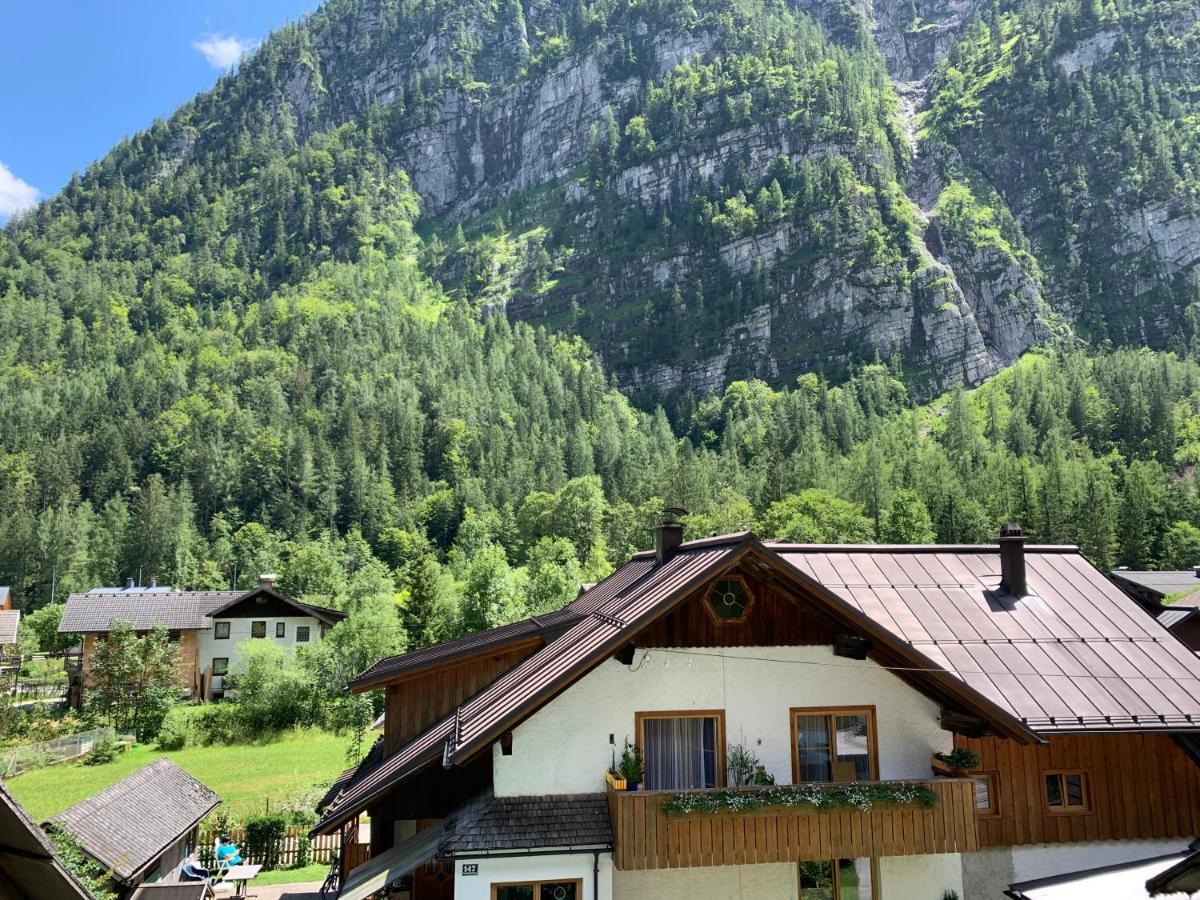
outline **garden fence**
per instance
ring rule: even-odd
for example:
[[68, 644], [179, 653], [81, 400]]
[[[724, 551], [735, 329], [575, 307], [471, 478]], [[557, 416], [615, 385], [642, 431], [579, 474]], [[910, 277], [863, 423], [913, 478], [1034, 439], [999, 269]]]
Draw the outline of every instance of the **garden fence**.
[[30, 770], [80, 757], [90, 752], [95, 744], [105, 739], [115, 739], [116, 735], [114, 727], [108, 726], [42, 742], [26, 745], [0, 752], [0, 777], [9, 778]]
[[[308, 826], [290, 824], [281, 840], [282, 846], [277, 848], [278, 860], [275, 869], [285, 869], [295, 867], [301, 862], [302, 846], [307, 839]], [[330, 864], [337, 855], [340, 848], [340, 832], [329, 835], [320, 835], [311, 840], [307, 863]], [[215, 840], [218, 835], [217, 829], [210, 823], [201, 828], [198, 851], [201, 864], [207, 868], [213, 867]], [[225, 836], [237, 846], [244, 862], [248, 864], [262, 864], [263, 860], [248, 852], [244, 829], [240, 825], [228, 830]]]

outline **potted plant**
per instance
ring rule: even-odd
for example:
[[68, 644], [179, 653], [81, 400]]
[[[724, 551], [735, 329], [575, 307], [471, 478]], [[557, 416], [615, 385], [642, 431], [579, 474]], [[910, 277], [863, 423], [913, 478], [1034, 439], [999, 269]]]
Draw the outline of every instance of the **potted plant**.
[[610, 767], [606, 773], [606, 781], [615, 790], [624, 792], [627, 788], [627, 783], [618, 766], [614, 748], [612, 752], [612, 759]]
[[626, 789], [630, 791], [636, 791], [642, 779], [644, 769], [642, 752], [636, 744], [631, 744], [627, 737], [620, 761], [619, 771], [626, 783]]
[[966, 748], [957, 748], [949, 753], [935, 753], [931, 758], [931, 766], [935, 775], [961, 777], [971, 770], [979, 768], [980, 760], [977, 754]]
[[765, 766], [760, 762], [754, 752], [743, 745], [738, 744], [727, 746], [727, 764], [729, 776], [729, 782], [732, 787], [769, 786], [775, 784], [774, 777], [765, 771]]

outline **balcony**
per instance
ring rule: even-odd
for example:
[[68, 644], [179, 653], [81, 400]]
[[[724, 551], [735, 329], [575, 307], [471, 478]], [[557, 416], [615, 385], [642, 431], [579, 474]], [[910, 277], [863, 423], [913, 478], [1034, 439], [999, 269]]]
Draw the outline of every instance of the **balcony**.
[[608, 799], [614, 834], [614, 864], [620, 870], [637, 870], [963, 852], [978, 850], [973, 780], [967, 779], [937, 779], [928, 781], [863, 783], [869, 789], [912, 785], [932, 792], [932, 806], [877, 801], [866, 812], [852, 807], [821, 808], [779, 805], [733, 811], [723, 808], [715, 812], [686, 812], [677, 810], [679, 797], [690, 799], [686, 806], [723, 806], [733, 793], [750, 798], [750, 807], [761, 797], [761, 787], [734, 791], [670, 791], [620, 792], [609, 789]]

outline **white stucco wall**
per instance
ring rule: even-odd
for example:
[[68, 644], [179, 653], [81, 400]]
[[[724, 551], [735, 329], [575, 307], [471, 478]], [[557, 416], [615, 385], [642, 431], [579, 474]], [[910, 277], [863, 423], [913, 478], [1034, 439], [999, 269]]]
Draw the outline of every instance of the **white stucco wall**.
[[[253, 620], [248, 618], [218, 619], [213, 621], [228, 621], [230, 625], [230, 638], [217, 640], [214, 636], [215, 628], [210, 628], [199, 631], [199, 670], [204, 673], [213, 658], [228, 657], [231, 672], [240, 655], [240, 645], [251, 638], [252, 621], [266, 621], [266, 636], [263, 640], [290, 650], [298, 646], [308, 646], [321, 640], [321, 622], [312, 616], [276, 617]], [[297, 644], [295, 638], [297, 626], [309, 626], [310, 639], [307, 643]], [[286, 628], [285, 637], [275, 638], [277, 622], [283, 622]]]
[[638, 651], [631, 667], [610, 658], [513, 731], [513, 755], [502, 756], [498, 744], [494, 747], [494, 789], [498, 796], [592, 792], [604, 789], [604, 774], [612, 759], [611, 733], [618, 756], [626, 738], [634, 741], [636, 711], [725, 709], [727, 743], [750, 747], [779, 783], [792, 782], [790, 708], [875, 705], [881, 779], [929, 777], [929, 754], [952, 749], [952, 735], [939, 727], [939, 706], [875, 663], [835, 657], [828, 646], [715, 648], [675, 651]]
[[942, 900], [945, 891], [954, 890], [961, 899], [969, 900], [969, 896], [964, 894], [962, 861], [959, 854], [938, 854], [917, 856], [880, 858], [878, 864], [882, 900]]
[[767, 864], [644, 871], [613, 871], [613, 900], [730, 900], [734, 898], [749, 900], [795, 900], [798, 895], [798, 866], [794, 863]]
[[[554, 856], [501, 857], [454, 861], [455, 900], [491, 900], [491, 886], [495, 884], [528, 881], [547, 881], [579, 879], [584, 883], [580, 900], [610, 900], [613, 896], [613, 872], [610, 854], [602, 853], [599, 858], [598, 897], [593, 895], [593, 868], [595, 859], [592, 854], [575, 854]], [[461, 875], [464, 865], [478, 865], [478, 874], [465, 876]]]
[[1187, 849], [1188, 840], [1115, 841], [1050, 844], [993, 848], [961, 855], [965, 899], [997, 897], [1012, 883], [1031, 880], [1159, 856]]

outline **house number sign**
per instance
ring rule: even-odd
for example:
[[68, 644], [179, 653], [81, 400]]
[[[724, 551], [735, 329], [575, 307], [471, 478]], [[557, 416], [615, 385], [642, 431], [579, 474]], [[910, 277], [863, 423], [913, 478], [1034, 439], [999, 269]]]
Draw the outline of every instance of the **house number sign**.
[[478, 875], [478, 864], [474, 863], [463, 863], [461, 867], [461, 872], [462, 876], [474, 876]]

